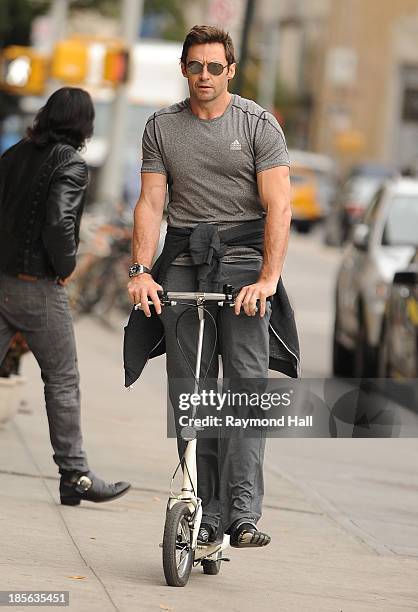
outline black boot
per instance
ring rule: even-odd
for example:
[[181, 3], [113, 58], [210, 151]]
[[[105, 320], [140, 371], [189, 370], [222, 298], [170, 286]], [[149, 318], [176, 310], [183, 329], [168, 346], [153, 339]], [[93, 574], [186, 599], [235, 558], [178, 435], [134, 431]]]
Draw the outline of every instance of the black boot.
[[61, 504], [73, 506], [80, 504], [81, 500], [90, 501], [99, 503], [113, 500], [120, 497], [126, 493], [131, 487], [130, 483], [126, 482], [107, 483], [98, 477], [91, 471], [85, 472], [61, 471], [60, 490], [60, 496]]
[[211, 543], [216, 541], [217, 529], [213, 526], [205, 523], [201, 523], [198, 534], [197, 541], [200, 544], [206, 544]]

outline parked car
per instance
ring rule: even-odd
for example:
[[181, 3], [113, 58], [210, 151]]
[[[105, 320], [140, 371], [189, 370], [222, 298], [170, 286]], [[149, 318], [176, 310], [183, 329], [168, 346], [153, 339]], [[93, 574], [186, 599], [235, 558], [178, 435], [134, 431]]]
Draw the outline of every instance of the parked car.
[[290, 172], [291, 192], [292, 223], [296, 230], [302, 233], [308, 233], [313, 225], [322, 218], [322, 213], [319, 195], [319, 186], [314, 172], [310, 169], [303, 166], [293, 165]]
[[359, 224], [354, 229], [351, 242], [345, 248], [337, 278], [335, 297], [335, 319], [333, 339], [333, 374], [339, 376], [376, 376], [378, 351], [382, 335], [382, 324], [387, 297], [395, 272], [409, 264], [418, 244], [418, 180], [400, 178], [389, 181], [378, 191]]
[[411, 263], [406, 269], [395, 273], [393, 283], [391, 287], [385, 310], [382, 327], [382, 339], [379, 354], [379, 376], [400, 379], [418, 379], [418, 249]]
[[352, 227], [359, 221], [365, 210], [384, 181], [395, 176], [394, 170], [386, 166], [377, 164], [363, 164], [352, 168], [347, 178], [343, 184], [326, 219], [324, 238], [325, 243], [331, 246], [340, 246], [348, 239]]
[[354, 165], [350, 170], [347, 178], [351, 178], [359, 176], [370, 176], [379, 177], [383, 180], [389, 178], [394, 177], [397, 173], [396, 169], [392, 166], [382, 163], [374, 161], [364, 161]]
[[323, 217], [327, 215], [335, 198], [337, 185], [337, 174], [335, 161], [330, 157], [326, 155], [309, 151], [294, 149], [290, 149], [289, 154], [292, 166], [306, 168], [312, 171], [315, 175], [317, 183], [317, 194], [319, 199], [321, 210], [321, 216]]

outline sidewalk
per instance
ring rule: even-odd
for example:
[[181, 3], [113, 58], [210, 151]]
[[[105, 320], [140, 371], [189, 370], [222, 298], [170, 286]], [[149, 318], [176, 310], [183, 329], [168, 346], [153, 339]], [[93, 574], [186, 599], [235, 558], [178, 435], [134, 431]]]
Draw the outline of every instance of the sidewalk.
[[272, 545], [260, 550], [227, 550], [231, 563], [224, 563], [218, 576], [205, 576], [199, 568], [194, 568], [187, 588], [166, 587], [162, 570], [160, 547], [170, 478], [177, 461], [175, 440], [167, 440], [165, 433], [166, 415], [163, 359], [151, 360], [144, 375], [130, 393], [122, 387], [121, 351], [122, 335], [86, 319], [79, 322], [76, 328], [82, 384], [84, 434], [91, 468], [107, 479], [126, 479], [132, 482], [133, 490], [119, 501], [101, 505], [84, 503], [77, 508], [59, 506], [56, 468], [52, 461], [41, 385], [37, 366], [32, 358], [27, 359], [23, 373], [30, 379], [27, 390], [28, 406], [6, 429], [0, 431], [0, 590], [70, 590], [70, 608], [81, 612], [170, 610], [182, 612], [223, 610], [245, 612], [250, 610], [277, 611], [352, 612], [418, 610], [418, 559], [381, 555], [335, 522], [331, 516], [307, 498], [297, 484], [278, 472], [266, 453], [266, 494], [262, 524], [272, 536]]

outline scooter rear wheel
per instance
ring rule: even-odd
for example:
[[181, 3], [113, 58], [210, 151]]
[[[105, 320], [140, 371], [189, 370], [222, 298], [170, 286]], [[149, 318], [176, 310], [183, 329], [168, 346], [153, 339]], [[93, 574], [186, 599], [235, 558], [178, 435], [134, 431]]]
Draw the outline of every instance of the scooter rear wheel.
[[209, 575], [216, 575], [220, 572], [221, 562], [222, 552], [219, 552], [216, 560], [204, 559], [202, 562], [203, 573]]
[[167, 511], [163, 539], [163, 568], [166, 581], [169, 586], [182, 587], [187, 584], [193, 564], [194, 552], [191, 547], [191, 533], [189, 521], [190, 519], [190, 510], [187, 504], [183, 502], [177, 502], [171, 509]]

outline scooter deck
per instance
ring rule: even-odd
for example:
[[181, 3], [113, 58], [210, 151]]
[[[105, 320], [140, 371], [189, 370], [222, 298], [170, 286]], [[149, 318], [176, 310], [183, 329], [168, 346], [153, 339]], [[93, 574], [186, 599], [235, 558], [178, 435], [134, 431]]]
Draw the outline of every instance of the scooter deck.
[[198, 544], [195, 550], [194, 559], [196, 561], [204, 558], [208, 558], [217, 553], [224, 550], [229, 546], [229, 542], [230, 538], [229, 535], [224, 535], [222, 539], [220, 538], [215, 541], [215, 542], [207, 544]]

